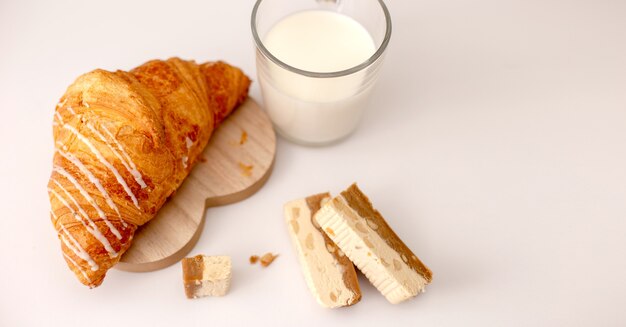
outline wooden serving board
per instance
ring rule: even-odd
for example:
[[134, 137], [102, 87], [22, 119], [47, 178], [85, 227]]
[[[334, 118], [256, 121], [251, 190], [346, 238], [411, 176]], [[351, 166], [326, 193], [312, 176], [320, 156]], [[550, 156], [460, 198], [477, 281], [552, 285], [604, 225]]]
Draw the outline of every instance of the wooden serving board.
[[197, 242], [203, 229], [205, 210], [209, 207], [222, 205], [240, 201], [252, 195], [263, 185], [270, 175], [274, 162], [276, 146], [275, 132], [267, 115], [250, 97], [221, 124], [212, 136], [202, 155], [190, 174], [176, 192], [160, 210], [156, 217], [137, 230], [132, 245], [115, 267], [125, 271], [142, 272], [160, 269], [180, 261], [193, 247]]

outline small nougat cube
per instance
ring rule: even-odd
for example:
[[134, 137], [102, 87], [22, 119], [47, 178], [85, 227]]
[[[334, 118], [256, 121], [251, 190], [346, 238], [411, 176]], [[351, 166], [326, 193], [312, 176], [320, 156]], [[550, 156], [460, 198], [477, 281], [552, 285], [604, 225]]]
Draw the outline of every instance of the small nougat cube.
[[232, 269], [231, 258], [227, 256], [212, 256], [199, 255], [189, 258], [184, 258], [182, 262], [184, 287], [187, 298], [196, 298], [208, 296], [222, 296], [226, 294], [230, 286]]

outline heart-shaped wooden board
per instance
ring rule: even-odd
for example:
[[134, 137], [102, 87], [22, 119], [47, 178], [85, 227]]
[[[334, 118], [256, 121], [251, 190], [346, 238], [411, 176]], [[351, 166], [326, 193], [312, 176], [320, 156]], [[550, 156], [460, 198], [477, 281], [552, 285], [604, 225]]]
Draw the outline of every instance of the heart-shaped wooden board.
[[274, 162], [276, 147], [276, 136], [268, 116], [250, 97], [226, 119], [213, 134], [201, 157], [189, 175], [173, 196], [163, 206], [155, 218], [139, 228], [135, 235], [132, 245], [115, 267], [124, 271], [143, 272], [157, 270], [178, 262], [193, 248], [200, 236], [204, 225], [205, 210], [209, 207], [222, 205], [240, 201], [252, 195], [263, 185], [270, 175]]

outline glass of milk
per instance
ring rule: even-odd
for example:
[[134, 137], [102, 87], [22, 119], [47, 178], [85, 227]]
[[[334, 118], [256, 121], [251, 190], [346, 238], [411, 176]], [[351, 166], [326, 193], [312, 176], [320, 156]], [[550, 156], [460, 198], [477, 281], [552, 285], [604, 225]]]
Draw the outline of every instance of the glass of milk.
[[307, 145], [321, 145], [334, 142], [347, 136], [356, 129], [364, 110], [368, 105], [368, 98], [375, 83], [391, 33], [391, 19], [383, 0], [257, 0], [253, 10], [251, 20], [253, 38], [256, 44], [256, 67], [265, 107], [279, 134], [292, 141]]

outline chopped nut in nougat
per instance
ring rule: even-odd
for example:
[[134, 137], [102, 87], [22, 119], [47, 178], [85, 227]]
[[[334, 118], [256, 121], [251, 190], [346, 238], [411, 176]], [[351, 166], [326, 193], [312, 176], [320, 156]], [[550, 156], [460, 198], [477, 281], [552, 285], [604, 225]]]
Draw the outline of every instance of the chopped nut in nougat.
[[354, 184], [323, 206], [314, 217], [329, 237], [366, 276], [375, 287], [392, 303], [398, 303], [412, 297], [424, 291], [426, 285], [432, 281], [432, 272], [418, 259], [389, 226], [380, 213], [374, 209], [369, 199]]
[[361, 293], [353, 264], [337, 247], [333, 241], [324, 233], [313, 217], [322, 205], [331, 198], [329, 193], [323, 193], [288, 202], [284, 207], [284, 213], [288, 230], [308, 287], [316, 300], [321, 306], [329, 308], [336, 308], [356, 304], [361, 298]]
[[230, 286], [232, 266], [230, 257], [226, 256], [210, 256], [199, 255], [189, 258], [184, 258], [182, 262], [184, 287], [187, 298], [197, 298], [207, 296], [222, 296], [226, 294]]

